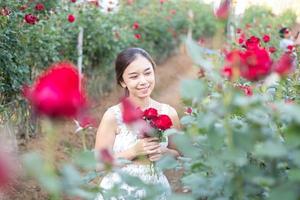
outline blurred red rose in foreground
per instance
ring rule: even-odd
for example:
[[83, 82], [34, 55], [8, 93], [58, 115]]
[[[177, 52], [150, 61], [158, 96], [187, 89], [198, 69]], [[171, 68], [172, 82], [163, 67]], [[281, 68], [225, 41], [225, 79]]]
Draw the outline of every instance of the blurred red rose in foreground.
[[278, 74], [283, 76], [289, 74], [293, 69], [293, 59], [289, 53], [284, 53], [274, 65], [274, 71], [278, 73]]
[[266, 44], [267, 43], [270, 41], [270, 36], [266, 34], [266, 35], [263, 36], [263, 40]]
[[276, 52], [278, 50], [274, 47], [272, 46], [270, 47], [269, 48], [269, 52], [272, 53]]
[[227, 53], [225, 59], [226, 63], [224, 67], [222, 68], [221, 73], [222, 75], [235, 80], [240, 76], [250, 81], [257, 81], [265, 77], [271, 73], [273, 69], [272, 65], [273, 61], [270, 57], [270, 52], [274, 52], [277, 50], [273, 47], [267, 50], [261, 47], [259, 38], [255, 36], [252, 36], [246, 40], [245, 45], [243, 45], [244, 49], [240, 50], [238, 49], [233, 49], [231, 52]]
[[24, 87], [24, 95], [28, 100], [33, 107], [35, 111], [39, 114], [54, 118], [61, 117], [73, 118], [78, 117], [81, 111], [85, 110], [86, 104], [86, 98], [85, 91], [80, 87], [79, 82], [80, 78], [75, 66], [70, 63], [66, 62], [61, 62], [53, 65], [47, 70], [39, 76], [31, 87]]
[[243, 53], [241, 58], [242, 60], [242, 64], [240, 67], [241, 76], [248, 80], [252, 81], [256, 81], [261, 79], [268, 75], [271, 71], [272, 61], [270, 57], [268, 52], [264, 49], [255, 49], [257, 50], [250, 51], [248, 50]]
[[122, 108], [122, 116], [124, 123], [129, 124], [137, 121], [142, 119], [143, 115], [143, 114], [142, 110], [141, 110], [134, 105], [128, 98], [124, 98], [121, 102]]
[[218, 9], [216, 10], [215, 15], [218, 18], [216, 19], [225, 20], [228, 18], [230, 9], [230, 0], [225, 0], [222, 2], [221, 3]]
[[245, 95], [248, 96], [252, 96], [253, 95], [253, 91], [251, 86], [245, 85], [240, 85], [239, 88], [243, 90]]
[[4, 192], [9, 191], [10, 187], [11, 186], [17, 183], [17, 178], [19, 174], [18, 164], [17, 159], [16, 152], [14, 152], [14, 147], [10, 145], [12, 144], [10, 140], [6, 137], [4, 137], [5, 133], [4, 132], [0, 132], [0, 200], [1, 198], [1, 192], [4, 191]]
[[99, 157], [100, 161], [102, 161], [105, 165], [109, 165], [109, 166], [113, 165], [114, 162], [114, 158], [112, 154], [110, 153], [108, 149], [101, 149], [99, 153], [100, 153]]

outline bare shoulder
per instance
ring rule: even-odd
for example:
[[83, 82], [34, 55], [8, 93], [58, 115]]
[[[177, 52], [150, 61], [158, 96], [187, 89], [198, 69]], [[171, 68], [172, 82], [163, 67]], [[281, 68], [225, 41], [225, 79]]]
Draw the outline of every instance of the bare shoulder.
[[175, 116], [179, 117], [178, 116], [177, 112], [175, 108], [167, 104], [166, 104], [168, 107], [168, 111], [170, 116], [174, 116], [177, 117]]
[[156, 103], [160, 104], [160, 107], [165, 107], [165, 111], [167, 115], [169, 115], [174, 121], [174, 119], [177, 120], [178, 118], [178, 114], [175, 108], [170, 105], [165, 103], [158, 102]]
[[116, 123], [116, 118], [114, 110], [114, 106], [109, 108], [108, 108], [103, 115], [101, 122], [101, 124], [103, 123], [112, 124], [110, 125], [115, 125]]

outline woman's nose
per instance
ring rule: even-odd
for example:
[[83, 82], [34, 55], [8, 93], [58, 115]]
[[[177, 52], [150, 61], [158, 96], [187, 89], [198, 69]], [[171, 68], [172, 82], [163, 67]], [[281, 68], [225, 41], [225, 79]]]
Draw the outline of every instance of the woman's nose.
[[146, 77], [142, 75], [141, 77], [140, 75], [139, 83], [142, 84], [146, 84], [147, 82], [146, 78], [144, 78]]

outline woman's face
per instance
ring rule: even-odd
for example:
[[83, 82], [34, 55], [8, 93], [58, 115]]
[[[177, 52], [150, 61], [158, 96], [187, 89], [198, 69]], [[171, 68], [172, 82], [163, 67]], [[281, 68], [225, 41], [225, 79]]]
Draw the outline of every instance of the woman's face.
[[141, 98], [149, 97], [151, 94], [155, 85], [155, 79], [154, 70], [152, 64], [145, 57], [138, 55], [134, 61], [128, 65], [124, 72], [122, 77], [124, 81], [121, 83], [122, 87], [127, 87], [129, 91], [129, 95]]

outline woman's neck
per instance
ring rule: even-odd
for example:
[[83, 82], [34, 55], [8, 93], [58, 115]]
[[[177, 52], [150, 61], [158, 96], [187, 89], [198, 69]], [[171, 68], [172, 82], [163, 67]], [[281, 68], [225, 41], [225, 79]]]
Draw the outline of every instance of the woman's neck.
[[129, 96], [128, 98], [135, 106], [140, 108], [140, 109], [144, 110], [150, 107], [151, 107], [151, 106], [153, 100], [149, 97], [145, 98], [137, 98]]

